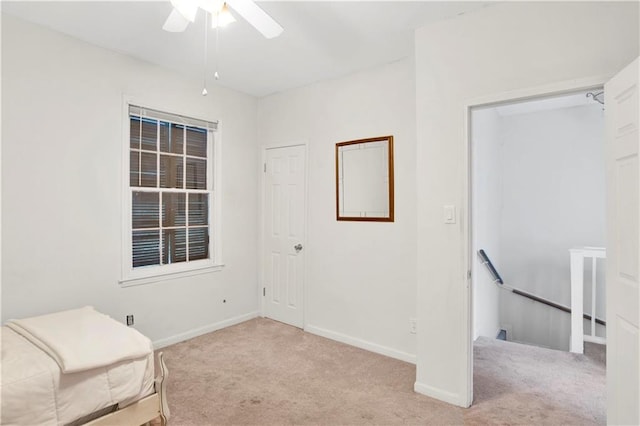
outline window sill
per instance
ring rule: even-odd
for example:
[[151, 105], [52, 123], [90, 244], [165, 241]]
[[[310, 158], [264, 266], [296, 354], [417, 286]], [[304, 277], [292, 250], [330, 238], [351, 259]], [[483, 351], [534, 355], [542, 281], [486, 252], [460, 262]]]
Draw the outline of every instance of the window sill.
[[149, 284], [169, 280], [210, 273], [219, 271], [223, 269], [224, 264], [214, 265], [185, 271], [161, 273], [155, 275], [142, 277], [126, 278], [121, 279], [118, 281], [121, 287], [128, 287]]

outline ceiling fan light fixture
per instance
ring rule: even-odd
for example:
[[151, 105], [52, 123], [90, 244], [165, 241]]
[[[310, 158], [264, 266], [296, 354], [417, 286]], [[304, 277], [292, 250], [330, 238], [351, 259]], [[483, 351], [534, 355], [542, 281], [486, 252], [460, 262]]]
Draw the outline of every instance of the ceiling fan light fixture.
[[174, 9], [178, 11], [184, 18], [191, 22], [194, 22], [199, 7], [198, 3], [192, 0], [171, 0], [171, 4], [173, 5]]
[[231, 23], [236, 22], [236, 20], [232, 13], [230, 12], [229, 8], [225, 2], [222, 7], [218, 13], [212, 13], [212, 28], [224, 27]]

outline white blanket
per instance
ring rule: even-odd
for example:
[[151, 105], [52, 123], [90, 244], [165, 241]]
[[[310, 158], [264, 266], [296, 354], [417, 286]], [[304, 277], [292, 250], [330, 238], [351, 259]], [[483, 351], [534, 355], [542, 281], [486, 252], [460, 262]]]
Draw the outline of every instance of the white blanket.
[[136, 360], [124, 361], [104, 367], [70, 374], [62, 374], [57, 363], [51, 357], [17, 333], [7, 327], [2, 327], [0, 331], [1, 337], [0, 349], [2, 370], [0, 388], [0, 426], [61, 426], [71, 423], [84, 416], [115, 404], [122, 407], [154, 392], [154, 363], [153, 354]]
[[136, 359], [149, 355], [152, 351], [152, 345], [150, 340], [135, 329], [127, 327], [107, 316], [96, 311], [93, 307], [87, 307], [19, 320], [10, 320], [6, 325], [13, 330], [18, 333], [52, 357], [58, 364], [63, 373], [73, 373], [102, 367], [122, 361]]

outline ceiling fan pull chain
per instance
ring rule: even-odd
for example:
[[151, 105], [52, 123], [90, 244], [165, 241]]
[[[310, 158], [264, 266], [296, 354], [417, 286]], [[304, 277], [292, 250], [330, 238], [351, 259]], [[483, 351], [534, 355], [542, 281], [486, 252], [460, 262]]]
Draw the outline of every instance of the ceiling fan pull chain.
[[206, 86], [206, 77], [207, 73], [206, 71], [207, 67], [208, 51], [208, 14], [205, 13], [205, 18], [204, 41], [204, 52], [203, 75], [203, 85], [202, 96], [206, 96], [208, 93]]
[[215, 69], [214, 76], [215, 80], [219, 80], [219, 76], [218, 72], [219, 66], [219, 25], [217, 25], [216, 28], [216, 35], [215, 56]]

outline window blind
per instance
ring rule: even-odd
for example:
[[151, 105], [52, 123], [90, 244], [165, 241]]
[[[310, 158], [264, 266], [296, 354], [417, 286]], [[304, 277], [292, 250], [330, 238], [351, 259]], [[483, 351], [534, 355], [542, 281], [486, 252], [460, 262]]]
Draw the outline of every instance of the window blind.
[[212, 131], [216, 131], [218, 127], [218, 121], [209, 121], [177, 114], [169, 113], [156, 110], [145, 107], [142, 107], [130, 104], [129, 107], [129, 114], [152, 119], [171, 122], [188, 126], [192, 126], [206, 129]]

